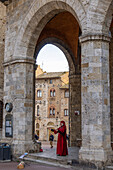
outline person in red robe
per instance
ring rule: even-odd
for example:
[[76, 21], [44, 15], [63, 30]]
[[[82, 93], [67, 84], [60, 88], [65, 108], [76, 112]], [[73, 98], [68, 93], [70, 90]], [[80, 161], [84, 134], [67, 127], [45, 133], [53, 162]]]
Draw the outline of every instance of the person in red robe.
[[53, 130], [56, 135], [58, 133], [57, 148], [57, 152], [55, 153], [59, 156], [64, 156], [68, 155], [67, 143], [66, 138], [66, 126], [64, 121], [61, 121], [60, 124], [61, 125], [57, 130], [51, 129], [52, 132]]

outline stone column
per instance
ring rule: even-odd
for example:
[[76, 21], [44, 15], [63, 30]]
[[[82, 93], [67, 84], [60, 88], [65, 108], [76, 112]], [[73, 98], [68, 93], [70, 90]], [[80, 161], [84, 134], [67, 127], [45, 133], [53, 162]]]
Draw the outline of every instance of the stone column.
[[[7, 113], [4, 107], [3, 128], [2, 141], [6, 142], [11, 143], [14, 155], [21, 154], [30, 150], [34, 150], [34, 147], [32, 139], [33, 131], [33, 119], [34, 115], [33, 111], [34, 101], [34, 90], [34, 79], [33, 81], [34, 75], [33, 77], [34, 71], [34, 60], [31, 58], [19, 58], [17, 59], [8, 61], [4, 64], [4, 68], [5, 72], [4, 73], [4, 104], [9, 102], [12, 103], [13, 107], [12, 111]], [[11, 114], [13, 118], [13, 137], [6, 137], [5, 134], [5, 116], [9, 114]]]
[[98, 163], [99, 162], [105, 162], [109, 160], [109, 157], [111, 153], [111, 146], [110, 125], [110, 94], [109, 90], [110, 86], [109, 79], [109, 44], [110, 38], [106, 35], [98, 34], [100, 35], [87, 35], [80, 37], [80, 38], [82, 49], [81, 73], [81, 97], [82, 119], [82, 146], [80, 150], [79, 155], [80, 160], [85, 161]]
[[[80, 74], [76, 75], [78, 74], [74, 75], [70, 75], [69, 77], [70, 87], [70, 91], [69, 106], [70, 108], [69, 107], [70, 117], [70, 146], [80, 146], [81, 144], [81, 76]], [[80, 112], [75, 112], [78, 111]]]

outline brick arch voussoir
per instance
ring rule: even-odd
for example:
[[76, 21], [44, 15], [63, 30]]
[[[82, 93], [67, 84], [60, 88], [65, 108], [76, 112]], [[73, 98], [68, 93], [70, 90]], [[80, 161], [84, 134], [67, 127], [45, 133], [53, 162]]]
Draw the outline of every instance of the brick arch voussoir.
[[[83, 30], [84, 30], [85, 25], [86, 17], [85, 11], [79, 0], [73, 1], [72, 2], [63, 0], [58, 1], [50, 0], [43, 1], [34, 1], [32, 5], [30, 10], [23, 21], [19, 31], [18, 34], [15, 45], [14, 52], [14, 56], [18, 56], [19, 53], [19, 56], [26, 57], [28, 49], [31, 49], [29, 54], [32, 58], [34, 52], [37, 40], [42, 30], [49, 20], [57, 14], [63, 11], [67, 11], [71, 13], [77, 20], [82, 31]], [[22, 54], [20, 54], [21, 52], [22, 50]]]

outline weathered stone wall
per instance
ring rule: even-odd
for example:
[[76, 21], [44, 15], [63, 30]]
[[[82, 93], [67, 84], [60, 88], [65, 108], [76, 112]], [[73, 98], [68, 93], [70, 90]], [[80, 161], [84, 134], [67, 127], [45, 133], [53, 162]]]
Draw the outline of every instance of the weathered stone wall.
[[[4, 52], [5, 46], [4, 48], [5, 44], [5, 34], [6, 18], [6, 8], [0, 1], [0, 102], [3, 102], [3, 88], [4, 84], [3, 86], [4, 80], [4, 70], [3, 66], [4, 56]], [[2, 105], [0, 105], [0, 108], [1, 112], [0, 110], [0, 139], [1, 139], [2, 123], [2, 116], [1, 114], [3, 114], [3, 108], [1, 108], [2, 107], [4, 106]]]
[[[81, 136], [81, 75], [70, 75], [69, 79], [70, 83], [70, 97], [69, 101], [70, 105], [69, 104], [70, 116], [70, 145], [73, 146], [81, 146], [81, 139], [82, 141]], [[77, 112], [75, 111], [79, 111], [79, 113], [77, 116]]]
[[[4, 118], [3, 129], [3, 135], [2, 137], [4, 141], [8, 140], [8, 141], [13, 143], [14, 144], [13, 151], [16, 155], [16, 153], [20, 154], [24, 151], [33, 148], [30, 148], [32, 139], [33, 129], [33, 81], [33, 70], [34, 68], [32, 62], [30, 61], [26, 63], [24, 60], [23, 64], [20, 60], [20, 63], [16, 63], [11, 65], [5, 65], [5, 74], [4, 79], [5, 83], [4, 88], [4, 103], [6, 103], [11, 102], [13, 106], [13, 110], [9, 113], [7, 113], [5, 109], [4, 108], [4, 113], [3, 120]], [[10, 113], [13, 117], [13, 138], [6, 138], [5, 135], [5, 116]]]
[[110, 105], [109, 86], [110, 82], [109, 81], [109, 44], [110, 38], [105, 36], [95, 36], [91, 35], [93, 36], [81, 37], [82, 45], [82, 52], [81, 73], [82, 75], [81, 80], [81, 86], [82, 94], [81, 98], [82, 116], [82, 147], [80, 151], [80, 159], [83, 160], [87, 160], [98, 163], [97, 162], [101, 161], [105, 162], [109, 160], [108, 156], [111, 154], [111, 146], [110, 125]]
[[1, 2], [0, 5], [0, 100], [3, 101], [3, 86], [4, 80], [3, 82], [4, 72], [3, 66], [4, 56], [4, 52], [5, 38], [5, 33], [6, 19], [6, 8]]
[[[110, 57], [109, 59], [110, 65], [110, 111], [111, 125], [111, 139], [112, 149], [113, 147], [113, 38], [112, 36], [110, 44], [110, 55], [109, 53]], [[113, 28], [111, 28], [111, 35], [113, 36], [113, 32]]]

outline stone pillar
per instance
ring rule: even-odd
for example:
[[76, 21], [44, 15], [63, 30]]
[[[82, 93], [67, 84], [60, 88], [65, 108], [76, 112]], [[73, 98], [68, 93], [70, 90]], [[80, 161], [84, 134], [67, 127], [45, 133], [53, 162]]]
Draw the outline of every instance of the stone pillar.
[[[33, 119], [34, 115], [33, 111], [34, 101], [33, 102], [34, 96], [34, 86], [33, 88], [34, 82], [33, 77], [34, 71], [34, 61], [32, 58], [28, 58], [22, 59], [24, 58], [19, 58], [14, 60], [4, 63], [4, 68], [5, 72], [4, 77], [4, 103], [12, 103], [13, 107], [12, 111], [8, 113], [4, 107], [3, 128], [2, 141], [6, 142], [11, 143], [13, 151], [13, 155], [21, 154], [30, 150], [34, 150], [33, 137]], [[5, 116], [9, 114], [11, 114], [13, 118], [13, 137], [6, 137], [5, 134]]]
[[[81, 144], [81, 75], [79, 74], [77, 75], [71, 75], [69, 76], [70, 88], [70, 94], [69, 105], [70, 109], [69, 107], [70, 115], [70, 146], [80, 146]], [[80, 112], [75, 112], [78, 111]]]
[[110, 39], [108, 36], [99, 34], [100, 35], [88, 35], [80, 37], [80, 38], [82, 49], [81, 73], [81, 98], [82, 118], [81, 116], [82, 122], [82, 146], [79, 153], [79, 157], [81, 161], [99, 163], [108, 161], [111, 153], [111, 146], [110, 125], [110, 99], [109, 90], [110, 86], [109, 79], [109, 43]]
[[111, 27], [111, 34], [112, 36], [110, 44], [110, 55], [109, 53], [110, 59], [109, 58], [110, 63], [110, 110], [111, 124], [111, 141], [112, 151], [113, 149], [113, 27]]

